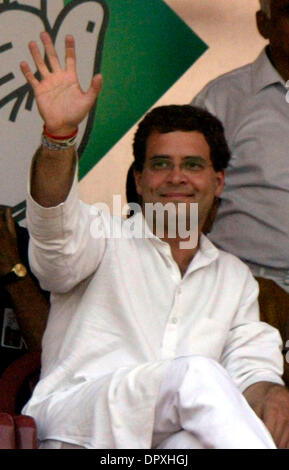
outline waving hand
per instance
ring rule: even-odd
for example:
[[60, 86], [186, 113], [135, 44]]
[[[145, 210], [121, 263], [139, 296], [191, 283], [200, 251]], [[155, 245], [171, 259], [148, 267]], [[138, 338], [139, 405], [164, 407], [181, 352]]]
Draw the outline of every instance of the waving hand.
[[40, 36], [43, 43], [49, 66], [45, 62], [35, 41], [29, 42], [29, 48], [36, 66], [41, 76], [41, 81], [37, 80], [33, 74], [27, 62], [21, 62], [20, 67], [28, 83], [32, 86], [40, 115], [44, 121], [47, 129], [52, 135], [67, 135], [74, 131], [78, 125], [85, 117], [92, 107], [100, 92], [102, 80], [101, 75], [98, 74], [93, 77], [90, 87], [86, 92], [81, 89], [77, 75], [74, 39], [71, 35], [66, 36], [65, 43], [65, 68], [61, 67], [59, 60], [52, 41], [48, 33], [44, 32]]

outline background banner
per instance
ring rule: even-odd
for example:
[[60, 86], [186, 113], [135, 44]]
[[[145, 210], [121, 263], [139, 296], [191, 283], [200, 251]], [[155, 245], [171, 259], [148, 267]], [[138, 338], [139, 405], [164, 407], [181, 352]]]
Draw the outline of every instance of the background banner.
[[27, 45], [30, 40], [39, 40], [39, 33], [45, 29], [50, 32], [60, 55], [63, 59], [65, 34], [70, 33], [76, 38], [79, 77], [83, 88], [87, 88], [93, 74], [100, 70], [104, 77], [104, 86], [98, 101], [85, 122], [81, 126], [78, 140], [80, 159], [80, 192], [82, 199], [88, 202], [102, 201], [111, 204], [113, 194], [124, 194], [126, 172], [132, 160], [131, 143], [136, 124], [146, 111], [156, 104], [188, 103], [206, 82], [220, 74], [254, 59], [264, 43], [256, 31], [254, 15], [258, 7], [257, 0], [141, 0], [31, 0], [18, 1], [0, 1], [0, 146], [1, 150], [0, 203], [12, 205], [19, 218], [24, 218], [27, 173], [32, 156], [39, 143], [42, 124], [37, 112], [33, 96], [18, 67], [21, 60], [27, 60], [35, 71], [35, 66], [30, 58]]

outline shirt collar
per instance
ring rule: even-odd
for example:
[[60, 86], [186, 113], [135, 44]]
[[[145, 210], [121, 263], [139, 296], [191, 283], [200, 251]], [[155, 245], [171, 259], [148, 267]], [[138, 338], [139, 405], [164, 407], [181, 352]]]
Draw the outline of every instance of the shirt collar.
[[190, 272], [196, 271], [196, 270], [207, 266], [216, 260], [219, 256], [219, 251], [217, 247], [203, 234], [201, 234], [199, 244], [199, 248], [189, 266], [188, 267], [186, 274]]
[[267, 55], [266, 48], [262, 50], [262, 51], [256, 60], [252, 65], [252, 83], [253, 89], [256, 94], [263, 89], [268, 86], [278, 83], [280, 83], [285, 87], [285, 82], [278, 72], [272, 64]]
[[[197, 251], [188, 268], [186, 274], [194, 271], [210, 264], [214, 261], [219, 257], [219, 251], [217, 247], [203, 234], [201, 234], [198, 251]], [[143, 216], [142, 212], [137, 212], [131, 219], [131, 223], [135, 222], [135, 237], [137, 237], [139, 233], [145, 233], [150, 242], [160, 251], [171, 256], [171, 252], [169, 244], [156, 236], [152, 233]]]

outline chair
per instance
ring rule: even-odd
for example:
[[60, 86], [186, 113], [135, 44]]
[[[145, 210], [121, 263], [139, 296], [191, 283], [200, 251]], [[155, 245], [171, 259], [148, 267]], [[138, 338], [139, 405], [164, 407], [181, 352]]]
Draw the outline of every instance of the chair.
[[10, 414], [6, 413], [0, 413], [0, 449], [16, 449], [15, 434], [15, 429], [13, 417]]
[[279, 332], [282, 338], [283, 344], [284, 370], [283, 379], [288, 389], [289, 387], [289, 364], [287, 360], [288, 356], [288, 347], [287, 342], [289, 338], [289, 324], [288, 309], [289, 305], [288, 300], [288, 294], [278, 285], [270, 279], [266, 279], [257, 277], [256, 279], [259, 284], [259, 294], [260, 316], [261, 321], [265, 322], [276, 328]]
[[37, 431], [36, 424], [33, 418], [29, 416], [20, 415], [21, 409], [29, 398], [38, 380], [40, 371], [40, 352], [29, 352], [20, 357], [9, 366], [0, 377], [0, 449], [37, 449]]

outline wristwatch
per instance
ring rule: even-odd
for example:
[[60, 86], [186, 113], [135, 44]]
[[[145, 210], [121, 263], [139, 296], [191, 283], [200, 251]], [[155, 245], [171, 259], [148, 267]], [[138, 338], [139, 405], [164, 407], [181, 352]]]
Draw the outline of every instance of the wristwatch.
[[21, 263], [16, 263], [18, 264], [15, 264], [11, 270], [11, 271], [4, 275], [0, 276], [0, 285], [4, 285], [9, 284], [22, 279], [27, 275], [27, 270], [25, 266]]

